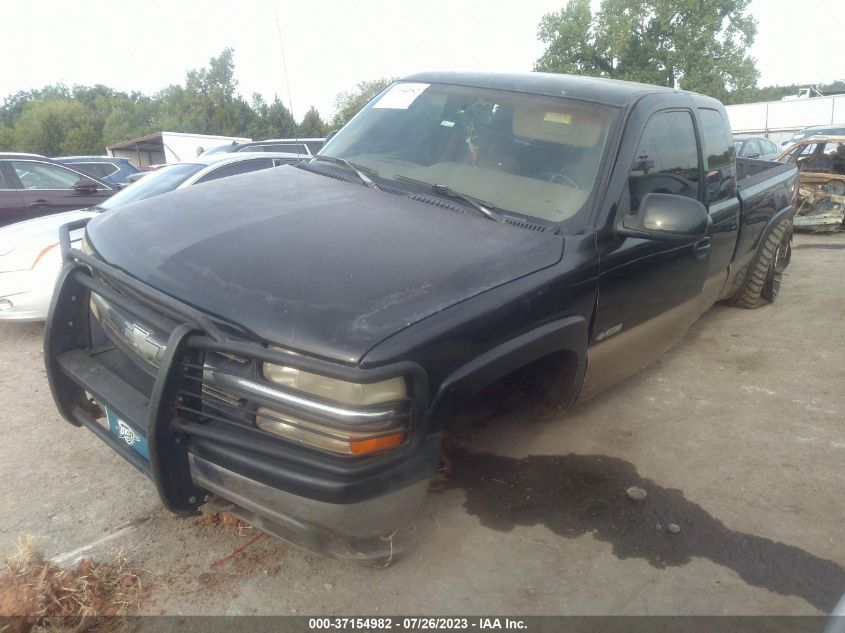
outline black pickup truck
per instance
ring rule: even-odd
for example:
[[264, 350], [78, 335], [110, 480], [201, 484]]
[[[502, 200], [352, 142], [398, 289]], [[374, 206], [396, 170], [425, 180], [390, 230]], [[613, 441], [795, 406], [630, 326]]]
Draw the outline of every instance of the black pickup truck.
[[511, 372], [539, 367], [555, 372], [554, 393], [563, 404], [579, 403], [646, 365], [679, 340], [702, 313], [722, 299], [751, 309], [775, 299], [789, 257], [797, 173], [793, 165], [736, 159], [724, 107], [712, 98], [677, 90], [601, 79], [543, 74], [503, 75], [431, 73], [392, 83], [306, 163], [227, 179], [155, 198], [91, 220], [80, 249], [70, 249], [63, 226], [65, 257], [46, 328], [45, 356], [52, 393], [62, 415], [72, 424], [86, 427], [154, 481], [163, 503], [176, 513], [192, 513], [212, 493], [262, 529], [312, 548], [343, 554], [376, 551], [380, 538], [411, 519], [438, 464], [442, 440], [458, 403]]

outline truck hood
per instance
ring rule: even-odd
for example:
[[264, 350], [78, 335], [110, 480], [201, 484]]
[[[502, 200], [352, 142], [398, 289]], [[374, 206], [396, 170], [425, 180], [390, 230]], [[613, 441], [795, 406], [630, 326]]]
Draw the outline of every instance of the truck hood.
[[279, 167], [203, 184], [130, 205], [94, 219], [88, 226], [89, 241], [101, 257], [139, 280], [205, 312], [237, 324], [263, 340], [293, 350], [350, 364], [358, 363], [371, 347], [403, 328], [480, 293], [558, 262], [564, 244], [561, 236], [522, 229], [399, 196], [290, 167]]

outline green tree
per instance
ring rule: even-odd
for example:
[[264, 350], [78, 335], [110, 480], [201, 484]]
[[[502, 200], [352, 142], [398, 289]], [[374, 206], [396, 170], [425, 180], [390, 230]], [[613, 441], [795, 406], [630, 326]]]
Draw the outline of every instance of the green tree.
[[152, 97], [155, 104], [152, 120], [155, 128], [159, 130], [177, 131], [194, 133], [202, 131], [203, 122], [193, 118], [188, 107], [185, 87], [173, 84], [161, 90]]
[[250, 122], [249, 107], [236, 92], [237, 82], [234, 78], [234, 50], [226, 47], [218, 56], [210, 58], [208, 67], [192, 70], [187, 73], [184, 91], [174, 103], [178, 119], [193, 132], [235, 135], [244, 133]]
[[107, 146], [142, 136], [153, 132], [154, 128], [152, 124], [149, 104], [141, 103], [127, 103], [119, 102], [114, 105], [103, 123], [102, 135], [103, 143]]
[[332, 120], [331, 128], [338, 129], [347, 123], [353, 117], [375, 96], [395, 79], [390, 79], [382, 78], [370, 81], [362, 81], [351, 91], [339, 93], [335, 99], [335, 114]]
[[249, 136], [254, 139], [261, 140], [272, 138], [286, 138], [295, 136], [297, 127], [294, 118], [277, 96], [271, 104], [267, 104], [261, 96], [257, 93], [252, 96], [252, 109], [254, 117], [248, 128]]
[[[83, 147], [95, 153], [102, 153], [104, 148], [88, 113], [81, 103], [70, 100], [40, 98], [26, 104], [16, 122], [14, 128], [15, 148], [20, 151], [27, 151], [52, 156], [65, 153], [67, 148]], [[70, 145], [65, 144], [66, 138], [71, 135]]]
[[14, 147], [14, 129], [1, 122], [0, 123], [0, 151], [11, 151]]
[[61, 154], [68, 155], [98, 155], [104, 153], [104, 147], [102, 143], [102, 136], [90, 122], [82, 122], [69, 129], [68, 129], [60, 146]]
[[8, 125], [12, 124], [15, 119], [20, 116], [24, 108], [27, 104], [40, 99], [70, 99], [71, 95], [70, 90], [63, 84], [59, 83], [54, 85], [49, 85], [42, 88], [29, 91], [20, 91], [13, 95], [6, 97], [3, 105], [0, 109], [0, 123], [4, 123]]
[[297, 135], [302, 138], [317, 137], [323, 137], [326, 133], [326, 124], [321, 118], [319, 113], [313, 105], [306, 113], [303, 118], [297, 129]]
[[589, 0], [571, 0], [560, 12], [543, 15], [538, 30], [538, 38], [546, 44], [546, 49], [535, 65], [535, 70], [610, 77], [692, 90], [726, 100], [742, 99], [754, 94], [759, 73], [748, 51], [756, 34], [756, 21], [747, 12], [750, 0], [603, 0], [595, 16], [591, 13]]

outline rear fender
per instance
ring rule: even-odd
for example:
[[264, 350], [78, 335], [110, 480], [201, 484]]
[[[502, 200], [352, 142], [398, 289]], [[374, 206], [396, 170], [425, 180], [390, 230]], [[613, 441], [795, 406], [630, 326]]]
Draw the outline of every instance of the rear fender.
[[[731, 268], [729, 280], [719, 297], [719, 301], [732, 297], [739, 289], [743, 287], [753, 268], [753, 262], [757, 261], [763, 247], [769, 235], [781, 221], [794, 217], [796, 210], [794, 204], [790, 204], [775, 213], [761, 233], [759, 237], [752, 256], [746, 260], [747, 263], [742, 265], [736, 271], [734, 268], [735, 264], [731, 264]], [[788, 239], [792, 240], [792, 229], [790, 228], [788, 234]]]

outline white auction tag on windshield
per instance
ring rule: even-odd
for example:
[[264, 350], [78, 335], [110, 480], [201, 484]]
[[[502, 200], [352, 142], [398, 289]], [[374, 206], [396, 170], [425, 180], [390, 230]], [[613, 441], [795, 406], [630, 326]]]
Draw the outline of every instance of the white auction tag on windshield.
[[407, 109], [416, 99], [420, 94], [428, 88], [430, 84], [422, 83], [400, 83], [391, 87], [373, 106], [373, 108], [402, 109]]

